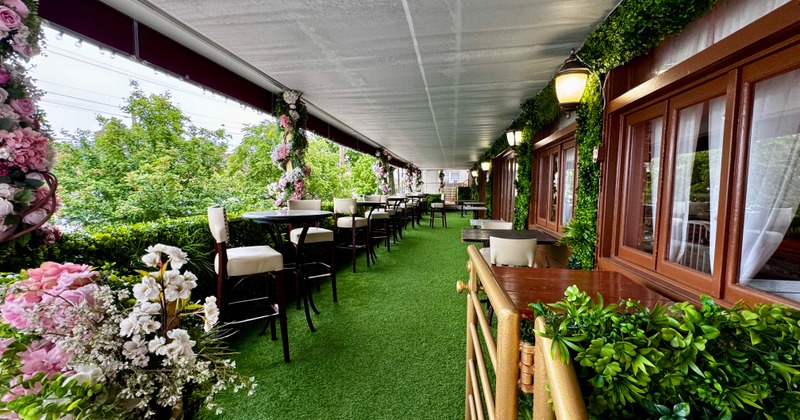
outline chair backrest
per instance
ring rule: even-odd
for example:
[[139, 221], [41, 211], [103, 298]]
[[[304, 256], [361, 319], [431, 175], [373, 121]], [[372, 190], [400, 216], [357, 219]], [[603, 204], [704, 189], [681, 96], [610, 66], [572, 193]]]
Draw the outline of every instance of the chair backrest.
[[489, 229], [508, 230], [512, 230], [513, 226], [513, 222], [509, 222], [490, 220], [482, 220], [481, 223], [481, 229]]
[[365, 201], [380, 201], [385, 202], [385, 200], [381, 200], [382, 195], [365, 195]]
[[290, 210], [321, 210], [321, 200], [291, 200], [288, 202]]
[[490, 236], [490, 263], [493, 265], [499, 265], [522, 266], [534, 267], [534, 263], [537, 241], [536, 239], [508, 239]]
[[208, 208], [208, 215], [209, 227], [214, 238], [217, 243], [223, 243], [229, 241], [229, 233], [227, 219], [225, 209], [220, 206], [213, 206]]
[[334, 213], [339, 214], [355, 214], [357, 211], [357, 200], [352, 198], [348, 199], [344, 199], [334, 198]]

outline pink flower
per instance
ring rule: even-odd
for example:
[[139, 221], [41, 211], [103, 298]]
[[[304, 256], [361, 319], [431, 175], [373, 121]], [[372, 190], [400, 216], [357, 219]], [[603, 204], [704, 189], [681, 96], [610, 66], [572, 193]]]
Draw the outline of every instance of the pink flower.
[[288, 115], [282, 114], [279, 118], [280, 123], [284, 130], [285, 131], [291, 131], [292, 125], [292, 123]]
[[0, 84], [5, 84], [9, 82], [11, 80], [12, 76], [11, 72], [10, 72], [4, 68], [0, 68]]
[[36, 225], [41, 223], [48, 218], [48, 212], [45, 210], [40, 208], [33, 211], [29, 213], [24, 216], [22, 222], [31, 225]]
[[63, 371], [63, 367], [69, 362], [69, 355], [61, 350], [60, 348], [48, 340], [42, 339], [30, 343], [28, 347], [25, 351], [18, 353], [21, 365], [20, 370], [27, 379], [39, 372], [44, 372], [49, 378]]
[[34, 54], [33, 46], [26, 44], [12, 43], [14, 44], [11, 44], [13, 50], [24, 57], [28, 58], [33, 56]]
[[0, 30], [6, 32], [16, 30], [22, 24], [21, 17], [15, 11], [4, 6], [0, 6]]
[[29, 10], [22, 0], [3, 0], [4, 4], [15, 11], [23, 20], [29, 15]]
[[14, 340], [13, 338], [3, 338], [5, 339], [0, 339], [0, 356], [2, 356], [5, 352], [10, 344], [15, 341]]
[[32, 100], [28, 98], [22, 98], [20, 99], [12, 99], [10, 102], [11, 107], [19, 114], [24, 117], [32, 115], [35, 111], [35, 106]]
[[[92, 271], [92, 267], [87, 265], [82, 265], [71, 263], [60, 264], [50, 261], [41, 264], [39, 268], [26, 270], [26, 274], [30, 277], [23, 281], [24, 285], [32, 290], [50, 290], [60, 285], [62, 287], [79, 287], [91, 283], [96, 273]], [[61, 277], [69, 281], [66, 283]]]

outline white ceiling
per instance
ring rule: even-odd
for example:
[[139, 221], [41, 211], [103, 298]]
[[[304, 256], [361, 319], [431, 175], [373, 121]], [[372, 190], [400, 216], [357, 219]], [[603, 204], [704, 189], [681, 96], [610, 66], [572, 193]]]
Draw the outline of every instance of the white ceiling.
[[573, 47], [579, 47], [591, 31], [610, 13], [620, 0], [298, 0], [290, 1], [268, 0], [102, 0], [108, 4], [276, 93], [285, 88], [301, 91], [313, 114], [375, 144], [389, 149], [392, 154], [423, 168], [468, 169], [518, 115], [520, 103], [536, 94], [548, 82]]

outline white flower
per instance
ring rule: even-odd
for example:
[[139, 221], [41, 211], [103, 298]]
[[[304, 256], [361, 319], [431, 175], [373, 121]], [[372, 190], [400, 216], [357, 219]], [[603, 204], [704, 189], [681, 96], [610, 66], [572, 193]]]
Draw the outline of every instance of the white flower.
[[11, 160], [13, 157], [13, 151], [11, 148], [7, 147], [0, 147], [0, 160]]
[[205, 298], [204, 309], [205, 316], [204, 319], [204, 330], [207, 332], [211, 330], [217, 323], [219, 319], [219, 310], [217, 306], [216, 297], [210, 296]]
[[104, 375], [102, 369], [95, 365], [82, 365], [74, 367], [75, 373], [64, 381], [64, 385], [74, 382], [78, 384], [87, 384], [94, 385], [102, 380]]
[[165, 246], [164, 252], [169, 256], [171, 263], [172, 268], [176, 269], [180, 269], [184, 264], [188, 263], [188, 255], [179, 248], [172, 246]]
[[136, 284], [133, 288], [133, 294], [137, 301], [141, 302], [145, 302], [157, 299], [161, 291], [159, 286], [156, 282], [154, 278], [147, 276], [143, 278], [141, 283]]
[[159, 303], [155, 302], [141, 302], [133, 309], [137, 312], [137, 316], [146, 315], [150, 316], [155, 315], [160, 313], [161, 307]]
[[141, 328], [138, 321], [138, 317], [132, 314], [120, 322], [120, 335], [123, 337], [127, 337], [136, 334], [140, 332]]
[[142, 257], [142, 260], [145, 265], [149, 267], [158, 267], [158, 265], [161, 261], [159, 255], [151, 252], [147, 254]]
[[166, 335], [173, 341], [166, 345], [165, 355], [171, 360], [180, 363], [192, 360], [196, 357], [192, 349], [192, 348], [196, 341], [191, 340], [187, 332], [182, 329], [172, 329]]
[[165, 341], [164, 337], [157, 337], [153, 339], [148, 343], [148, 349], [151, 353], [160, 355], [164, 355], [166, 350]]
[[12, 213], [13, 211], [13, 204], [4, 198], [0, 198], [0, 217], [4, 217]]
[[34, 225], [38, 224], [47, 218], [48, 215], [46, 210], [42, 209], [37, 209], [27, 214], [23, 219], [23, 222], [27, 224]]
[[134, 366], [145, 367], [149, 361], [149, 356], [147, 356], [148, 348], [148, 343], [142, 340], [141, 336], [135, 335], [131, 341], [124, 342], [122, 354], [128, 358]]

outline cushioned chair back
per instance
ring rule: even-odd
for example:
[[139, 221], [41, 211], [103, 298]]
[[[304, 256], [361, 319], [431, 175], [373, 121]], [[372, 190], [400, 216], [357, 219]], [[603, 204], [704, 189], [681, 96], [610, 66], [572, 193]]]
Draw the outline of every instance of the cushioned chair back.
[[379, 197], [379, 201], [385, 204], [388, 204], [388, 195], [381, 195], [377, 197]]
[[513, 222], [496, 221], [486, 220], [482, 220], [481, 223], [481, 229], [489, 229], [508, 230], [512, 230], [513, 226]]
[[365, 201], [381, 201], [381, 196], [379, 195], [366, 195], [365, 197]]
[[534, 267], [534, 260], [537, 242], [537, 239], [509, 239], [494, 237], [490, 237], [490, 260], [491, 264], [496, 265], [525, 266]]
[[334, 198], [334, 212], [338, 214], [355, 214], [357, 211], [357, 199], [342, 199]]
[[289, 210], [321, 210], [321, 200], [289, 200]]
[[225, 208], [218, 206], [213, 206], [208, 208], [208, 220], [211, 233], [217, 243], [227, 242], [229, 239], [229, 234]]

